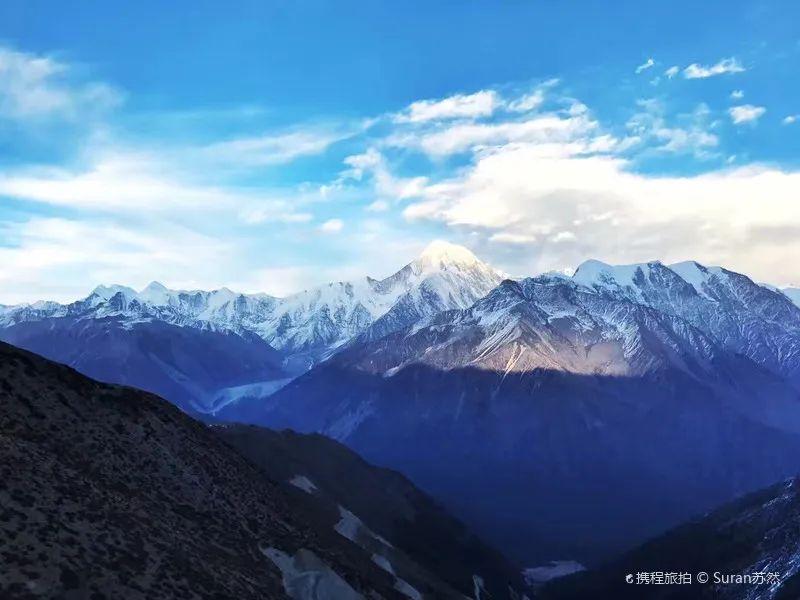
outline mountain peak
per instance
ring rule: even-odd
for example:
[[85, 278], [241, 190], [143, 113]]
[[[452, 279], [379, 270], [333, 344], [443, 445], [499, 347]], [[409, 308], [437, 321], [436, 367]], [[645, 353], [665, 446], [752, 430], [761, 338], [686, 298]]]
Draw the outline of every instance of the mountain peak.
[[90, 296], [96, 296], [104, 301], [108, 300], [121, 291], [124, 295], [132, 297], [136, 295], [136, 292], [132, 289], [126, 286], [118, 285], [99, 285], [91, 292]]
[[598, 284], [603, 284], [614, 282], [621, 284], [629, 284], [635, 275], [640, 269], [646, 273], [650, 268], [662, 264], [657, 261], [646, 263], [637, 263], [622, 265], [613, 265], [594, 259], [589, 259], [579, 265], [572, 277], [574, 281], [591, 287]]
[[434, 240], [425, 248], [415, 261], [418, 265], [437, 268], [443, 266], [452, 265], [469, 266], [481, 264], [481, 261], [466, 247], [454, 244], [441, 240]]
[[167, 288], [161, 283], [157, 281], [152, 281], [142, 290], [141, 294], [149, 291], [152, 292], [162, 292], [167, 291]]
[[162, 283], [155, 281], [151, 281], [138, 295], [140, 300], [154, 304], [163, 304], [167, 302], [169, 297], [169, 291]]

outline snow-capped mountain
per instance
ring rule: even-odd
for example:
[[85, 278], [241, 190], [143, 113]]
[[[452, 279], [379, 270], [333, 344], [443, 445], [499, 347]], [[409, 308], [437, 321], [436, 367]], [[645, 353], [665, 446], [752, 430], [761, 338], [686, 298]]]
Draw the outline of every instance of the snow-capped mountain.
[[86, 299], [65, 305], [51, 302], [5, 308], [0, 311], [0, 327], [10, 327], [20, 323], [60, 317], [72, 317], [82, 319], [115, 317], [127, 326], [140, 322], [155, 321], [207, 330], [255, 333], [273, 347], [288, 356], [290, 365], [301, 370], [328, 355], [378, 321], [377, 328], [385, 333], [442, 310], [467, 307], [502, 281], [502, 274], [479, 260], [466, 248], [435, 240], [413, 261], [386, 279], [376, 280], [369, 277], [348, 282], [335, 282], [281, 298], [260, 294], [238, 294], [226, 288], [212, 291], [171, 290], [155, 281], [139, 292], [124, 286], [98, 286]]
[[467, 307], [499, 283], [502, 274], [477, 259], [468, 249], [443, 242], [432, 242], [419, 257], [385, 280], [366, 279], [333, 283], [282, 298], [259, 294], [238, 294], [226, 288], [212, 291], [171, 290], [155, 281], [140, 291], [118, 285], [97, 287], [86, 299], [63, 305], [51, 301], [0, 309], [0, 339], [68, 364], [86, 374], [110, 382], [128, 384], [157, 393], [192, 413], [213, 413], [244, 398], [266, 396], [373, 325], [386, 333], [442, 310]]
[[745, 355], [761, 365], [788, 378], [800, 387], [800, 309], [784, 294], [756, 283], [744, 275], [718, 267], [706, 267], [696, 262], [686, 262], [666, 266], [658, 262], [613, 267], [597, 261], [587, 261], [578, 268], [571, 280], [577, 284], [593, 290], [604, 297], [625, 298], [680, 318], [701, 330], [727, 350]]
[[[732, 271], [691, 262], [669, 265], [656, 262], [619, 266], [587, 260], [570, 276], [554, 273], [513, 282], [463, 248], [435, 241], [416, 259], [388, 278], [333, 283], [283, 298], [216, 291], [174, 291], [154, 282], [139, 292], [122, 286], [97, 287], [86, 299], [65, 306], [50, 302], [0, 309], [0, 337], [104, 379], [144, 387], [198, 412], [213, 412], [220, 418], [325, 433], [350, 445], [375, 462], [400, 469], [437, 496], [476, 529], [530, 565], [557, 559], [590, 561], [738, 494], [794, 473], [800, 465], [800, 312], [787, 294]], [[474, 489], [492, 489], [491, 494], [475, 495]]]
[[248, 323], [249, 327], [276, 348], [290, 354], [308, 355], [314, 360], [327, 357], [334, 351], [373, 325], [388, 333], [422, 317], [431, 315], [443, 310], [467, 307], [494, 288], [502, 279], [501, 273], [478, 259], [466, 248], [435, 240], [413, 261], [394, 274], [380, 281], [369, 277], [351, 282], [333, 283], [296, 294], [276, 301], [272, 310], [266, 318]]
[[[733, 272], [691, 263], [668, 267], [657, 262], [618, 268], [593, 261], [582, 264], [573, 277], [548, 275], [516, 281], [507, 280], [466, 309], [443, 311], [379, 338], [363, 336], [277, 393], [266, 403], [252, 402], [238, 408], [237, 417], [272, 426], [322, 432], [345, 442], [370, 459], [406, 472], [491, 540], [527, 561], [545, 561], [565, 556], [580, 561], [594, 559], [738, 494], [794, 473], [800, 465], [800, 396], [797, 385], [800, 311], [785, 297]], [[474, 489], [492, 489], [491, 498], [475, 498]], [[581, 545], [569, 546], [566, 539], [581, 539]]]

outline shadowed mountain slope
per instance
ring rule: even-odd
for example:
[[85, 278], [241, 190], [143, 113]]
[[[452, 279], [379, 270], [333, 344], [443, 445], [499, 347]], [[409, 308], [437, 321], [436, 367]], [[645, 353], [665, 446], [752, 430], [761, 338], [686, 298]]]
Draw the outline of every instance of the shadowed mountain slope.
[[[392, 599], [415, 598], [417, 581], [404, 581], [376, 562], [368, 551], [335, 528], [342, 515], [309, 517], [292, 506], [295, 499], [211, 430], [158, 397], [134, 389], [98, 383], [64, 366], [0, 343], [0, 515], [0, 550], [5, 564], [0, 572], [0, 595], [4, 598], [126, 598], [136, 599], [199, 598]], [[463, 597], [426, 572], [442, 598]]]
[[[681, 600], [704, 599], [737, 600], [794, 600], [800, 596], [800, 482], [795, 478], [740, 498], [702, 517], [680, 526], [644, 544], [617, 560], [597, 569], [557, 581], [544, 588], [543, 596], [551, 600], [578, 600], [594, 598]], [[692, 585], [658, 585], [626, 583], [626, 575], [657, 572], [692, 573]], [[766, 581], [766, 577], [745, 583], [714, 581], [714, 572], [728, 576], [779, 573], [778, 581]], [[706, 585], [697, 583], [696, 574], [701, 571], [709, 574], [711, 580]]]
[[370, 461], [401, 470], [497, 547], [532, 566], [551, 560], [596, 561], [741, 493], [762, 487], [795, 473], [800, 463], [800, 398], [796, 388], [772, 368], [734, 350], [680, 316], [622, 297], [603, 294], [568, 280], [548, 277], [503, 283], [467, 310], [448, 311], [372, 342], [354, 344], [264, 401], [239, 405], [237, 418], [270, 426], [322, 432], [346, 443]]
[[437, 597], [436, 583], [408, 561], [410, 556], [419, 565], [465, 595], [474, 593], [474, 578], [477, 574], [484, 582], [484, 591], [494, 598], [505, 597], [510, 587], [522, 590], [525, 586], [520, 575], [521, 569], [512, 565], [496, 551], [488, 547], [400, 473], [371, 465], [345, 446], [321, 435], [305, 435], [286, 430], [279, 432], [247, 425], [225, 425], [212, 428], [273, 479], [281, 482], [296, 499], [295, 506], [306, 511], [310, 520], [323, 513], [335, 513], [338, 519], [342, 508], [355, 514], [375, 537], [367, 543], [375, 552], [375, 559], [382, 564], [391, 564], [391, 569], [405, 580], [426, 579]]
[[207, 330], [179, 326], [158, 321], [125, 322], [117, 316], [88, 319], [60, 317], [20, 322], [0, 331], [0, 339], [70, 366], [86, 375], [105, 382], [134, 386], [166, 398], [190, 414], [208, 413], [223, 406], [228, 392], [244, 389], [256, 390], [261, 393], [270, 386], [280, 384], [287, 376], [281, 366], [282, 356], [255, 334]]

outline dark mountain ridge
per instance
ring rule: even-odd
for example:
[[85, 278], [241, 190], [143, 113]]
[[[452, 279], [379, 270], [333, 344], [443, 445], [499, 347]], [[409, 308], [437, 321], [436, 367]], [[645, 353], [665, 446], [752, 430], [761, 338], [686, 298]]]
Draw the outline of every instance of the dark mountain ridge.
[[[800, 483], [794, 478], [744, 496], [651, 540], [621, 557], [594, 570], [553, 582], [544, 588], [542, 596], [552, 600], [598, 598], [679, 600], [706, 599], [737, 600], [794, 600], [800, 596]], [[637, 582], [637, 574], [660, 573], [688, 573], [693, 577], [690, 585], [668, 585]], [[709, 583], [698, 583], [696, 575], [701, 572], [709, 574]], [[737, 582], [737, 576], [751, 576], [750, 583]], [[625, 580], [630, 573], [632, 582]]]
[[[402, 599], [436, 590], [436, 598], [464, 598], [451, 586], [404, 554], [404, 571], [411, 579], [402, 579], [346, 534], [351, 530], [337, 528], [342, 517], [312, 507], [300, 512], [283, 484], [272, 480], [213, 431], [156, 396], [130, 388], [96, 382], [68, 368], [0, 342], [0, 475], [4, 484], [0, 494], [0, 553], [5, 559], [0, 575], [0, 595], [4, 598], [238, 598], [350, 599], [371, 598]], [[494, 598], [519, 598], [506, 584], [489, 580], [497, 570], [477, 574], [505, 593]], [[359, 518], [348, 511], [350, 526]]]

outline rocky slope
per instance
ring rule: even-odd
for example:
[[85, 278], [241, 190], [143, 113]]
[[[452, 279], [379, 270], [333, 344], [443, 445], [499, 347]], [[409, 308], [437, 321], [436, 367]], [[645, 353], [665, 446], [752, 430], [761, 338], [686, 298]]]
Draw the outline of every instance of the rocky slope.
[[[0, 572], [0, 595], [4, 598], [192, 598], [397, 599], [426, 597], [428, 584], [440, 598], [464, 598], [447, 584], [406, 557], [409, 573], [425, 574], [406, 582], [377, 562], [368, 549], [350, 540], [349, 530], [336, 527], [343, 516], [296, 510], [293, 497], [216, 434], [158, 397], [129, 388], [98, 383], [68, 368], [0, 343], [0, 474], [3, 484], [0, 494], [0, 553], [5, 564]], [[346, 526], [360, 521], [351, 513]]]

